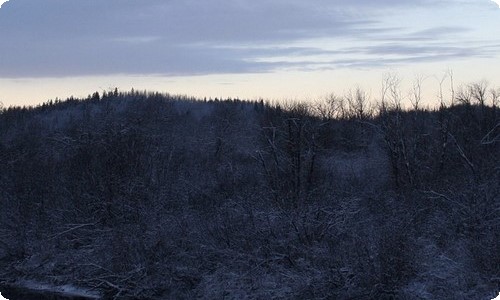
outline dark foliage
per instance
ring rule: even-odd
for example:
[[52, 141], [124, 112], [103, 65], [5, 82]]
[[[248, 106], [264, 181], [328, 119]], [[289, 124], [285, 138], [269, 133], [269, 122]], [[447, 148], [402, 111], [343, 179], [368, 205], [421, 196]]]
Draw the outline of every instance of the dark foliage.
[[499, 111], [493, 105], [464, 103], [431, 111], [418, 109], [410, 112], [383, 104], [375, 115], [354, 102], [342, 113], [326, 114], [303, 104], [284, 106], [236, 100], [203, 100], [150, 93], [121, 93], [116, 90], [102, 95], [96, 93], [84, 99], [48, 102], [38, 107], [2, 109], [0, 120], [0, 280], [12, 282], [28, 278], [57, 285], [70, 284], [98, 289], [106, 298], [129, 299], [253, 298], [340, 299], [486, 299], [500, 287], [500, 170]]

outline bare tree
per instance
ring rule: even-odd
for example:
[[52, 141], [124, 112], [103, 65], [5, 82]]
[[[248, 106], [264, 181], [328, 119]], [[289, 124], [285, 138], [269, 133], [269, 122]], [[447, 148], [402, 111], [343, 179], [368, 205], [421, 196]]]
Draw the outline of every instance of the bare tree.
[[385, 105], [389, 105], [390, 109], [401, 110], [402, 108], [401, 104], [404, 97], [402, 96], [401, 85], [402, 79], [395, 73], [388, 73], [384, 78], [382, 84], [381, 102]]
[[344, 97], [348, 104], [349, 112], [349, 116], [362, 120], [364, 120], [371, 116], [372, 112], [372, 109], [370, 105], [370, 97], [368, 93], [359, 87], [357, 87], [354, 91], [350, 90]]
[[[488, 95], [488, 82], [483, 80], [478, 82], [472, 83], [461, 87], [456, 97], [456, 100], [463, 104], [470, 105], [476, 103], [483, 107], [485, 106], [487, 101]], [[490, 93], [493, 98], [498, 97], [495, 91], [491, 92], [490, 89]]]
[[338, 96], [334, 94], [332, 94], [327, 98], [327, 102], [330, 108], [331, 113], [332, 111], [332, 116], [337, 119], [345, 119], [347, 116], [347, 110], [345, 101], [343, 97]]
[[440, 102], [440, 107], [446, 107], [444, 100], [443, 87], [443, 85], [447, 77], [447, 76], [446, 72], [442, 77], [435, 77], [438, 81], [439, 85], [438, 98]]
[[455, 98], [455, 100], [459, 102], [461, 104], [467, 105], [471, 105], [473, 97], [471, 91], [468, 86], [466, 86], [468, 87], [460, 86]]
[[488, 82], [483, 80], [484, 81], [477, 82], [470, 84], [468, 88], [469, 88], [472, 98], [482, 107], [484, 107], [486, 102], [487, 96], [488, 86]]
[[322, 100], [317, 102], [316, 103], [313, 108], [313, 111], [323, 119], [345, 119], [347, 116], [347, 110], [345, 106], [345, 102], [344, 98], [337, 95], [333, 93], [331, 93]]
[[416, 75], [413, 81], [412, 87], [409, 98], [413, 108], [413, 110], [417, 111], [420, 109], [420, 105], [422, 98], [422, 87], [424, 80], [425, 82], [425, 77], [422, 75]]
[[448, 69], [447, 73], [450, 80], [450, 85], [451, 99], [451, 103], [452, 107], [454, 105], [455, 97], [454, 79], [454, 74], [452, 69]]

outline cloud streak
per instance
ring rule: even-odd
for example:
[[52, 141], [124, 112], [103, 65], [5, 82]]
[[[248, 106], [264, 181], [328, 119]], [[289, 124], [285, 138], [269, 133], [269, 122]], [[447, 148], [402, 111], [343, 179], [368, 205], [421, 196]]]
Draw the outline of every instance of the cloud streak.
[[[437, 24], [397, 27], [390, 25], [387, 14], [403, 14], [415, 9], [427, 11], [437, 8], [435, 2], [424, 0], [385, 0], [379, 1], [357, 0], [317, 1], [281, 0], [270, 1], [178, 0], [106, 0], [12, 0], [0, 9], [0, 78], [127, 74], [193, 75], [198, 74], [267, 72], [283, 68], [310, 69], [319, 66], [330, 68], [342, 67], [381, 66], [385, 64], [410, 63], [435, 59], [451, 59], [492, 54], [476, 45], [472, 47], [451, 46], [446, 39], [450, 36], [466, 41], [472, 29], [451, 24]], [[459, 1], [446, 0], [437, 5], [465, 5]]]

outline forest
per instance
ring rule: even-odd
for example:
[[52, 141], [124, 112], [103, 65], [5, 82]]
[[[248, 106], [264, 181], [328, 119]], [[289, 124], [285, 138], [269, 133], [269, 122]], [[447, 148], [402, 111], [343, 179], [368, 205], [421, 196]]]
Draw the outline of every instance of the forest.
[[422, 107], [419, 93], [414, 94], [411, 107], [403, 107], [401, 94], [389, 85], [377, 102], [360, 89], [313, 103], [279, 103], [233, 99], [201, 99], [150, 92], [112, 90], [93, 94], [83, 99], [52, 100], [34, 107], [2, 107], [0, 114], [0, 286], [37, 282], [58, 286], [69, 285], [97, 292], [106, 299], [493, 299], [500, 290], [500, 91], [475, 82], [456, 92], [450, 101], [443, 101], [434, 108]]

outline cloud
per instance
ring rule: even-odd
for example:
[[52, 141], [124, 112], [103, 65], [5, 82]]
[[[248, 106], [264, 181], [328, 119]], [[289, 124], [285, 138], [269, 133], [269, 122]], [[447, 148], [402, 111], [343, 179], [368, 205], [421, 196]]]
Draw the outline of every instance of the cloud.
[[[331, 67], [339, 65], [332, 62], [350, 51], [344, 44], [355, 45], [369, 41], [375, 46], [362, 51], [353, 52], [357, 59], [369, 62], [380, 56], [391, 56], [400, 53], [417, 58], [429, 55], [434, 52], [446, 50], [445, 57], [468, 56], [479, 55], [480, 51], [464, 51], [457, 53], [434, 42], [436, 38], [452, 35], [459, 37], [466, 36], [470, 28], [451, 25], [414, 26], [410, 24], [394, 27], [389, 19], [419, 9], [434, 9], [436, 3], [428, 0], [340, 0], [332, 1], [276, 0], [272, 1], [258, 0], [140, 0], [12, 0], [0, 10], [0, 77], [41, 77], [118, 74], [151, 74], [184, 75], [222, 73], [266, 72], [281, 68], [293, 67], [307, 69], [312, 66], [306, 61], [319, 57], [318, 64], [324, 64], [325, 56], [332, 59]], [[458, 5], [456, 0], [441, 0], [440, 3]], [[400, 42], [412, 44], [401, 47]]]
[[423, 46], [398, 43], [384, 43], [386, 44], [368, 45], [338, 49], [333, 51], [323, 50], [316, 48], [297, 48], [282, 49], [281, 54], [277, 56], [275, 51], [267, 52], [263, 51], [259, 53], [259, 57], [266, 57], [257, 59], [258, 63], [264, 61], [274, 64], [274, 67], [281, 69], [298, 70], [312, 70], [353, 69], [368, 69], [394, 67], [403, 65], [425, 63], [451, 61], [458, 61], [468, 59], [472, 57], [495, 57], [500, 51], [500, 44], [492, 44], [485, 46], [478, 47], [451, 43], [440, 45], [439, 44]]

